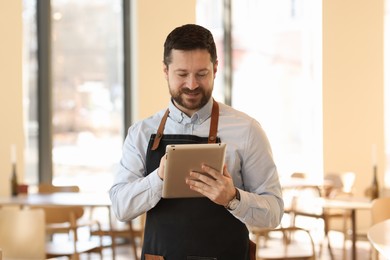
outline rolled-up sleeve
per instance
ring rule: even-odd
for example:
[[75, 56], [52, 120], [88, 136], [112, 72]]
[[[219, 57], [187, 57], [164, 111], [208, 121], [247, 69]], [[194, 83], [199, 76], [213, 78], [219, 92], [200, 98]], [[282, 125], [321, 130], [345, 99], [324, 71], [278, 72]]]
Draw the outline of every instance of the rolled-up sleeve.
[[138, 125], [130, 127], [128, 134], [123, 145], [122, 157], [119, 164], [119, 168], [115, 177], [114, 182], [109, 192], [110, 198], [112, 202], [112, 208], [117, 218], [122, 221], [128, 221], [142, 214], [155, 206], [161, 198], [163, 181], [159, 177], [157, 173], [157, 169], [153, 172], [146, 176], [145, 175], [145, 156], [146, 152], [142, 149], [146, 149], [147, 145], [147, 140], [138, 133], [140, 129]]
[[238, 159], [233, 159], [240, 162], [232, 165], [230, 170], [234, 177], [235, 183], [240, 190], [241, 200], [239, 206], [231, 213], [244, 223], [252, 226], [273, 228], [279, 224], [283, 215], [283, 210], [284, 204], [282, 198], [282, 193], [277, 168], [274, 162], [270, 145], [265, 133], [257, 121], [253, 120], [247, 128], [247, 132], [241, 136], [247, 136], [235, 147], [240, 147], [239, 150], [229, 154], [237, 154]]

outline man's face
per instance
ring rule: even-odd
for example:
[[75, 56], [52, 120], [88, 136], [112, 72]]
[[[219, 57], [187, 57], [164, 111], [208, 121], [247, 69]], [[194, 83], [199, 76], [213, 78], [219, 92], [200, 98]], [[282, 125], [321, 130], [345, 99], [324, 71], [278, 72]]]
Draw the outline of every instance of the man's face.
[[206, 104], [211, 97], [213, 88], [215, 75], [217, 70], [217, 62], [214, 67], [210, 59], [210, 55], [207, 50], [193, 50], [189, 51], [177, 50], [173, 49], [171, 55], [171, 62], [168, 67], [164, 65], [164, 71], [168, 84], [169, 90], [175, 104], [178, 108], [189, 116], [190, 116]]

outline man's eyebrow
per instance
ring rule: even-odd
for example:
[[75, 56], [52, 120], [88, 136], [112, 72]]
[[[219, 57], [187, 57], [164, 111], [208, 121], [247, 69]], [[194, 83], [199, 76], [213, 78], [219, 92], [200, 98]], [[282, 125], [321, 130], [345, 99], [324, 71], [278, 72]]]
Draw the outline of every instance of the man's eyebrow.
[[[183, 72], [188, 73], [188, 70], [184, 69], [177, 69], [173, 71], [176, 72]], [[201, 69], [196, 72], [197, 73], [202, 72], [206, 72], [210, 70], [206, 68], [203, 69]]]
[[174, 70], [174, 72], [187, 72], [187, 70], [183, 69], [178, 69]]

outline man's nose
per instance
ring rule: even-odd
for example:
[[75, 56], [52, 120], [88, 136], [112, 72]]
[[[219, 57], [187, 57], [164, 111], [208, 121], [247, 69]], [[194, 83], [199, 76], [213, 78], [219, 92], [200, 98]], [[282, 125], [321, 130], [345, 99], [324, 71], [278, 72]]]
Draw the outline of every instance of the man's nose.
[[195, 76], [193, 75], [189, 75], [186, 81], [186, 87], [192, 90], [197, 88], [199, 85]]

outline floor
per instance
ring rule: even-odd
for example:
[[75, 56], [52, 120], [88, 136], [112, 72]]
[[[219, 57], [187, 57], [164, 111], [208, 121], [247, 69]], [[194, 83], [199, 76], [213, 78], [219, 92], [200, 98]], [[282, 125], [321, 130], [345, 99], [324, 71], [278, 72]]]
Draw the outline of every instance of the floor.
[[[342, 232], [332, 231], [330, 233], [330, 239], [334, 258], [332, 259], [329, 253], [326, 240], [322, 245], [322, 252], [320, 256], [321, 243], [323, 239], [322, 227], [318, 225], [318, 222], [311, 222], [305, 221], [305, 227], [309, 229], [315, 245], [317, 259], [324, 260], [338, 260], [351, 259], [351, 241], [346, 241], [346, 257], [343, 259], [343, 244], [344, 238]], [[122, 243], [121, 245], [117, 246], [115, 260], [135, 260], [132, 246], [128, 243]], [[367, 260], [371, 259], [371, 247], [369, 243], [366, 239], [359, 239], [357, 242], [357, 259], [362, 260]], [[105, 248], [103, 251], [103, 260], [109, 260], [113, 259], [111, 248]], [[311, 248], [309, 242], [297, 239], [299, 240], [299, 250], [307, 250]], [[96, 260], [101, 258], [96, 254], [91, 254], [89, 255], [83, 255], [80, 260]], [[271, 248], [280, 240], [276, 237], [268, 239], [267, 247]], [[272, 250], [280, 251], [280, 245], [276, 245], [276, 249], [270, 249], [272, 254]], [[264, 250], [267, 248], [262, 248], [263, 244], [258, 246], [258, 250]], [[140, 256], [140, 248], [138, 254]]]
[[[335, 232], [330, 234], [331, 238], [332, 248], [334, 259], [332, 260], [343, 260], [343, 251], [342, 247], [343, 243], [343, 238], [341, 234]], [[135, 260], [133, 255], [133, 251], [130, 244], [123, 244], [118, 246], [116, 252], [115, 260]], [[370, 255], [372, 250], [368, 241], [358, 241], [357, 246], [357, 255], [359, 260], [367, 260], [371, 259]], [[319, 254], [319, 250], [320, 246], [317, 241], [315, 241], [316, 245], [317, 257], [316, 259], [327, 260], [331, 260], [328, 249], [326, 244], [323, 245], [323, 251], [321, 257]], [[109, 247], [103, 250], [103, 260], [109, 260], [113, 259], [112, 255], [112, 251]], [[96, 260], [101, 258], [96, 254], [92, 254], [88, 255], [83, 255], [80, 260], [89, 260], [87, 259]], [[346, 255], [346, 259], [351, 259], [350, 241], [347, 241], [346, 248], [347, 246]], [[301, 244], [300, 246], [305, 248], [305, 244]], [[273, 243], [272, 239], [269, 243]], [[310, 247], [306, 244], [306, 248]]]

